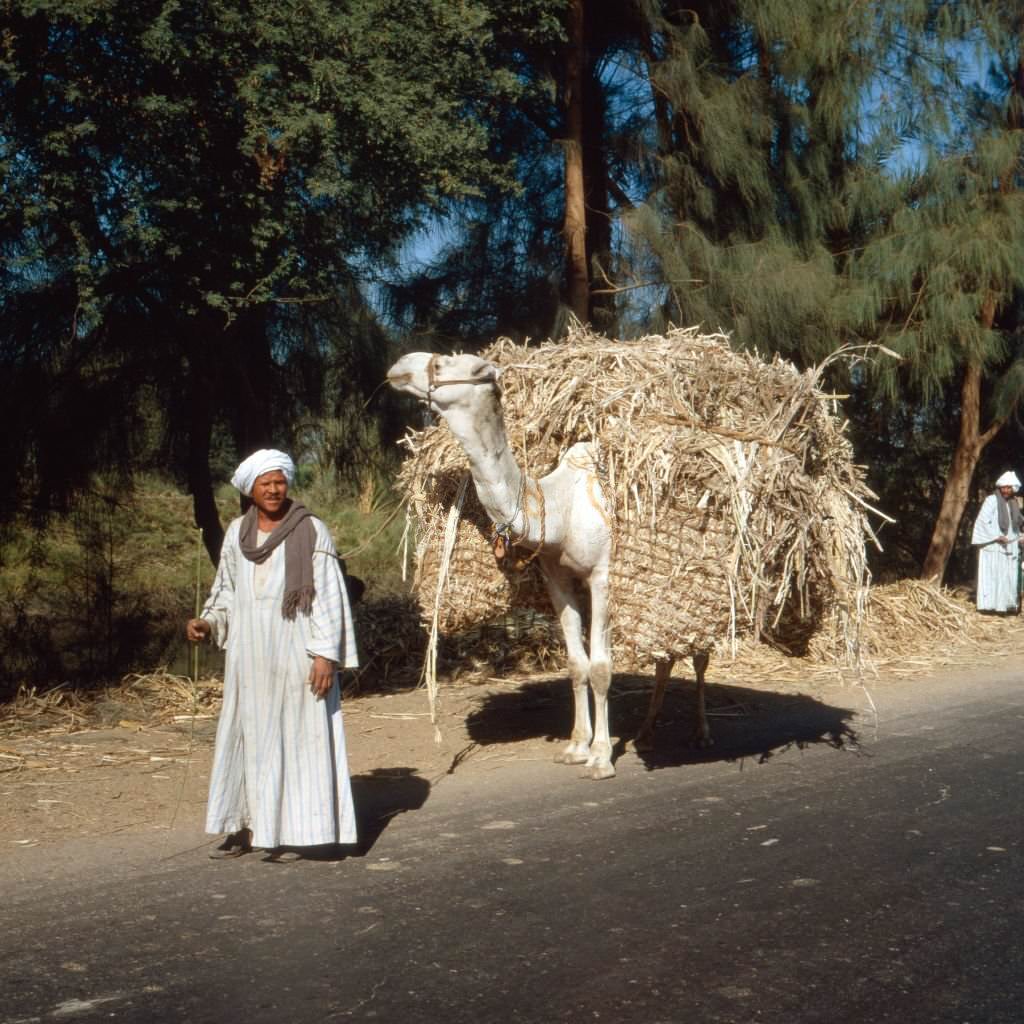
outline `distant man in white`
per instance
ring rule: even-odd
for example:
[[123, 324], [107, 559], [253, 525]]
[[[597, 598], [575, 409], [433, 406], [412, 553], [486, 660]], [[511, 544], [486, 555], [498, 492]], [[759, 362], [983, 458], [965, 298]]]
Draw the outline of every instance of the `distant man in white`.
[[972, 543], [978, 549], [977, 594], [977, 607], [979, 611], [1010, 612], [1017, 613], [1020, 548], [1024, 541], [1022, 534], [1022, 515], [1015, 495], [1022, 485], [1014, 472], [1008, 470], [996, 480], [996, 490], [985, 498], [973, 528]]
[[194, 643], [212, 637], [226, 652], [223, 704], [218, 724], [205, 831], [228, 834], [215, 857], [236, 857], [259, 847], [272, 851], [271, 858], [283, 856], [281, 848], [354, 843], [357, 837], [342, 718], [337, 668], [358, 665], [352, 619], [342, 573], [329, 530], [302, 505], [287, 496], [295, 468], [287, 454], [267, 448], [242, 461], [231, 483], [252, 500], [252, 507], [228, 526], [215, 579], [200, 618], [189, 620], [185, 633]]

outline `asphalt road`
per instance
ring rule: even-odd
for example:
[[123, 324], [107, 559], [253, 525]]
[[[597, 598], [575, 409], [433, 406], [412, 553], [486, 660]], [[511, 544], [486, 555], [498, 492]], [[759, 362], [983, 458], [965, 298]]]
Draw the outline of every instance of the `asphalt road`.
[[366, 847], [358, 855], [271, 865], [257, 855], [215, 864], [197, 835], [176, 835], [168, 856], [146, 858], [126, 840], [43, 851], [16, 882], [6, 877], [0, 945], [0, 1024], [46, 1021], [260, 1022], [613, 1022], [617, 1024], [792, 1022], [1019, 1024], [1024, 1018], [1021, 788], [1024, 784], [1024, 677], [1007, 671], [872, 689], [877, 715], [858, 691], [833, 704], [806, 698], [764, 703], [718, 718], [715, 754], [691, 759], [672, 748], [648, 762], [623, 755], [614, 781], [586, 782], [567, 767], [537, 762], [454, 773], [434, 785], [400, 771], [360, 782]]

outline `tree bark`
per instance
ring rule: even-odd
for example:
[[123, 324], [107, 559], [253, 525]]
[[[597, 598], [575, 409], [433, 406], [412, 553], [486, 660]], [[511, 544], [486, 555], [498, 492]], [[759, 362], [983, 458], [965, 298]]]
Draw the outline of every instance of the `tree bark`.
[[593, 67], [588, 64], [586, 79], [583, 162], [584, 176], [586, 227], [585, 232], [590, 314], [590, 321], [602, 332], [613, 335], [616, 328], [616, 303], [614, 294], [597, 295], [597, 290], [607, 287], [613, 272], [612, 217], [611, 208], [611, 180], [606, 149], [604, 145], [605, 103], [600, 83], [596, 80]]
[[216, 505], [209, 465], [209, 458], [213, 421], [213, 386], [199, 364], [198, 357], [192, 362], [189, 372], [189, 390], [190, 402], [187, 462], [187, 483], [193, 499], [195, 525], [203, 531], [203, 541], [213, 565], [218, 564], [224, 533]]
[[[953, 548], [967, 501], [974, 472], [983, 449], [996, 435], [1006, 422], [1005, 418], [996, 418], [985, 431], [981, 432], [981, 398], [982, 372], [978, 363], [967, 364], [961, 388], [961, 407], [959, 435], [947, 477], [939, 512], [922, 569], [921, 578], [941, 583]], [[989, 296], [983, 304], [981, 319], [984, 326], [990, 330], [994, 321], [996, 305], [995, 296]]]
[[229, 328], [230, 336], [226, 340], [233, 367], [231, 385], [234, 392], [232, 415], [232, 431], [238, 454], [243, 457], [260, 448], [270, 446], [273, 437], [274, 387], [273, 361], [268, 336], [267, 312], [265, 306], [244, 311]]
[[[235, 393], [232, 414], [232, 432], [238, 454], [244, 458], [258, 449], [271, 446], [273, 439], [274, 382], [273, 362], [268, 336], [266, 307], [259, 307], [244, 312], [231, 327], [230, 349], [234, 354], [235, 371], [230, 385]], [[239, 512], [244, 515], [252, 503], [249, 496], [239, 495]]]
[[586, 239], [586, 214], [583, 157], [584, 129], [584, 78], [586, 67], [584, 0], [571, 0], [569, 5], [564, 97], [566, 136], [564, 143], [565, 175], [565, 207], [563, 229], [566, 247], [567, 304], [577, 318], [585, 324], [590, 320], [590, 289]]

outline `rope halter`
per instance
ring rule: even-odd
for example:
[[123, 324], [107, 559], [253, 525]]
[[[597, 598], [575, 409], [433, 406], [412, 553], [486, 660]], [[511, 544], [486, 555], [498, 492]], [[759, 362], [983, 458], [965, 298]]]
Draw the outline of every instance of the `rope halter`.
[[433, 392], [438, 388], [448, 385], [466, 384], [473, 385], [494, 384], [493, 378], [458, 378], [437, 380], [437, 362], [439, 357], [436, 353], [431, 355], [427, 365], [427, 390], [426, 399], [428, 406], [432, 399]]

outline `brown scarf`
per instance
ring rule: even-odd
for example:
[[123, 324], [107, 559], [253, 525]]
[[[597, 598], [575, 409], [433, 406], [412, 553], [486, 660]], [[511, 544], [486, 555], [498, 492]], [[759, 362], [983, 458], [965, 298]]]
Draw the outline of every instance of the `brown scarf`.
[[285, 619], [294, 620], [299, 611], [309, 617], [315, 592], [312, 561], [316, 535], [311, 513], [305, 506], [293, 500], [286, 514], [262, 545], [257, 545], [258, 511], [254, 505], [243, 516], [239, 534], [239, 542], [242, 553], [250, 561], [261, 565], [281, 543], [285, 543], [285, 590], [281, 613]]

